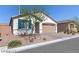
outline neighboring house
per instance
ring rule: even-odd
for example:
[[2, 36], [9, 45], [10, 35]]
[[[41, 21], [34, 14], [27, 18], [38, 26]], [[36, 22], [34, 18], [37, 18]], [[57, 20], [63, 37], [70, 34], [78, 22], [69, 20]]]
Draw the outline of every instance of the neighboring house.
[[72, 20], [66, 20], [62, 21], [59, 21], [57, 26], [58, 32], [63, 32], [72, 31], [77, 32], [77, 30], [75, 22]]
[[1, 36], [5, 36], [11, 34], [11, 27], [7, 24], [0, 24], [0, 34]]
[[[10, 24], [12, 32], [14, 35], [18, 35], [23, 33], [23, 34], [27, 32], [29, 34], [30, 33], [32, 29], [32, 25], [35, 18], [31, 17], [29, 20], [27, 15], [18, 15], [13, 17], [12, 17], [10, 21]], [[35, 15], [39, 17], [40, 17], [40, 14], [43, 19], [43, 21], [41, 22], [37, 21], [35, 24], [33, 33], [57, 33], [57, 22], [52, 18], [46, 14], [42, 13], [36, 13]], [[30, 21], [30, 25], [29, 22], [28, 21]]]

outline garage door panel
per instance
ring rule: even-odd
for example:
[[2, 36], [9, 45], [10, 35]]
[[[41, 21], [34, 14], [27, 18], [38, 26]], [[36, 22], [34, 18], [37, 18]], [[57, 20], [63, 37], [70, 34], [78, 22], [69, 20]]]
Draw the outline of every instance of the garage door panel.
[[43, 31], [44, 33], [55, 32], [56, 30], [56, 26], [55, 25], [51, 25], [47, 24], [49, 25], [45, 24], [47, 25], [43, 25]]

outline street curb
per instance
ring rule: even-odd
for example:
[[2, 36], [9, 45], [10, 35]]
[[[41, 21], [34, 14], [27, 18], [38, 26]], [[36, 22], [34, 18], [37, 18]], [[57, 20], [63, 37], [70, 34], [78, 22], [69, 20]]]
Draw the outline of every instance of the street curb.
[[74, 38], [75, 38], [79, 37], [79, 35], [75, 35], [75, 36], [68, 37], [60, 39], [52, 40], [53, 41], [48, 41], [40, 43], [38, 43], [30, 45], [20, 47], [16, 48], [9, 49], [5, 49], [5, 52], [11, 53], [20, 52], [21, 51], [30, 49], [42, 46], [50, 44], [59, 42], [67, 40]]

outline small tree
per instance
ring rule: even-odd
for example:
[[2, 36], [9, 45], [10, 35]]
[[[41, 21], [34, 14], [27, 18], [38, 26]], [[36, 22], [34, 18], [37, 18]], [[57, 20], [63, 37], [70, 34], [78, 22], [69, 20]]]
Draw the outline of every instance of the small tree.
[[36, 15], [36, 13], [46, 13], [43, 9], [35, 8], [30, 8], [32, 9], [28, 8], [22, 8], [21, 7], [20, 12], [22, 15], [26, 15], [29, 16], [28, 19], [31, 19], [32, 17], [36, 19], [34, 21], [33, 19], [32, 29], [32, 33], [33, 33], [35, 25], [35, 24], [37, 21], [42, 22], [45, 17], [41, 15]]

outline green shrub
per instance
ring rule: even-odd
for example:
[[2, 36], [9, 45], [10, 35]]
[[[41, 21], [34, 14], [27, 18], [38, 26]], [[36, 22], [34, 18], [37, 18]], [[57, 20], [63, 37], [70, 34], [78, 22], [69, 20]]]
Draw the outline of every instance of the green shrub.
[[22, 45], [21, 41], [17, 40], [15, 40], [8, 43], [8, 48], [12, 48], [17, 47]]

